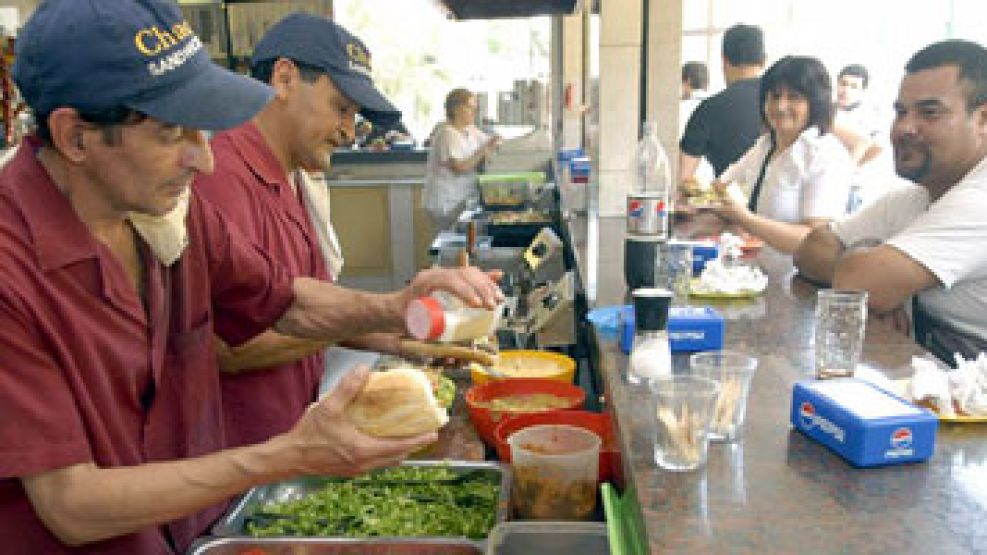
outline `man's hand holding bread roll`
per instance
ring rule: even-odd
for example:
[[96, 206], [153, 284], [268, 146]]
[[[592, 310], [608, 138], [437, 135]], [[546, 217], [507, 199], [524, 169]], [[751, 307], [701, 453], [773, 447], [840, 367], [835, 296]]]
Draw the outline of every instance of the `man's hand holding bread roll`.
[[364, 388], [345, 409], [345, 413], [353, 424], [362, 432], [375, 437], [394, 438], [413, 436], [436, 431], [447, 423], [449, 418], [446, 409], [441, 407], [433, 391], [433, 386], [424, 372], [411, 366], [371, 374]]
[[312, 405], [290, 432], [276, 437], [268, 442], [272, 449], [271, 456], [282, 456], [286, 452], [297, 459], [295, 463], [297, 474], [342, 476], [355, 476], [375, 468], [396, 465], [413, 452], [435, 442], [438, 438], [435, 432], [440, 426], [431, 427], [429, 431], [400, 438], [377, 438], [360, 431], [347, 414], [347, 407], [357, 399], [367, 384], [371, 382], [368, 368], [361, 366], [348, 373], [327, 396]]

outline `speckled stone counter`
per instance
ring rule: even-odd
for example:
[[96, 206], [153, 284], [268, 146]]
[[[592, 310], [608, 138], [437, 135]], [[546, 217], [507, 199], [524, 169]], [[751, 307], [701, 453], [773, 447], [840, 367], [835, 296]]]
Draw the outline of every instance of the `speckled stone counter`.
[[[854, 469], [833, 453], [790, 428], [789, 417], [792, 383], [811, 376], [812, 361], [811, 336], [815, 287], [795, 276], [789, 257], [765, 249], [756, 260], [770, 276], [769, 290], [759, 299], [715, 305], [727, 317], [726, 346], [756, 355], [761, 360], [750, 393], [745, 439], [734, 445], [712, 444], [706, 469], [697, 472], [675, 473], [658, 469], [652, 458], [650, 400], [646, 387], [632, 386], [624, 379], [626, 359], [613, 342], [599, 340], [598, 368], [607, 398], [607, 409], [613, 413], [623, 457], [623, 491], [637, 496], [645, 542], [653, 553], [987, 553], [987, 424], [940, 425], [935, 455], [928, 463], [872, 469]], [[582, 218], [570, 220], [570, 228], [584, 284], [592, 305], [623, 303], [623, 218]], [[862, 363], [896, 378], [909, 375], [912, 355], [931, 357], [908, 338], [883, 328], [878, 321], [869, 321]], [[687, 369], [686, 357], [675, 356], [676, 371]]]

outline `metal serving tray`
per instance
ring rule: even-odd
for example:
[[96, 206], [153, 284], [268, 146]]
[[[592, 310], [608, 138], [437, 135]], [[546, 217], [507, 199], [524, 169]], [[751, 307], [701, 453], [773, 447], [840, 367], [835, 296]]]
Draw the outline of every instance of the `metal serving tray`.
[[[219, 537], [249, 537], [245, 531], [245, 520], [269, 503], [299, 499], [328, 483], [342, 481], [338, 477], [303, 477], [297, 479], [253, 488], [240, 498], [212, 528], [211, 535]], [[495, 514], [495, 524], [506, 521], [510, 505], [511, 477], [509, 466], [495, 462], [444, 461], [406, 461], [401, 465], [418, 467], [445, 466], [457, 474], [475, 471], [483, 471], [499, 478], [501, 488]], [[404, 538], [385, 537], [377, 538], [336, 538], [362, 542], [360, 545], [373, 545], [397, 541], [406, 542], [411, 539], [422, 540], [433, 540], [438, 538], [427, 536], [426, 537]], [[482, 547], [483, 541], [477, 542], [463, 538], [459, 539]]]
[[341, 538], [215, 538], [198, 540], [188, 551], [188, 555], [242, 555], [248, 553], [271, 555], [483, 555], [483, 549], [474, 542], [454, 539], [430, 539], [410, 538], [399, 540], [372, 540]]

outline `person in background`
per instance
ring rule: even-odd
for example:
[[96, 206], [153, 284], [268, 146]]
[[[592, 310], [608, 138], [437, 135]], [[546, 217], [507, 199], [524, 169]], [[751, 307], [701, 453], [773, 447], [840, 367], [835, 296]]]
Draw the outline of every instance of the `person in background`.
[[[250, 121], [213, 137], [211, 144], [215, 158], [215, 171], [198, 175], [193, 185], [197, 195], [211, 202], [238, 231], [295, 275], [337, 281], [343, 265], [343, 256], [331, 222], [329, 188], [318, 176], [329, 170], [332, 152], [352, 142], [357, 112], [366, 120], [387, 123], [399, 120], [400, 113], [374, 86], [370, 78], [370, 54], [362, 42], [333, 21], [317, 15], [295, 12], [271, 26], [255, 47], [251, 67], [251, 76], [274, 87], [275, 98]], [[290, 429], [316, 397], [325, 369], [323, 352], [328, 342], [295, 338], [270, 330], [234, 348], [217, 338], [227, 442], [232, 447], [260, 442]], [[347, 341], [345, 345], [395, 354], [399, 352], [399, 335], [379, 333]]]
[[723, 36], [722, 49], [722, 60], [726, 89], [702, 101], [690, 117], [680, 141], [679, 174], [681, 183], [691, 180], [701, 159], [705, 158], [713, 167], [714, 174], [718, 176], [754, 144], [761, 132], [758, 104], [759, 77], [763, 70], [765, 62], [765, 50], [762, 30], [756, 26], [737, 24], [728, 29]]
[[863, 65], [857, 64], [850, 64], [841, 69], [837, 77], [836, 112], [835, 121], [842, 126], [862, 136], [872, 139], [876, 139], [886, 127], [877, 108], [866, 100], [866, 96], [870, 78], [869, 73]]
[[416, 297], [436, 289], [448, 290], [473, 305], [494, 306], [502, 297], [490, 277], [474, 268], [427, 271], [403, 291], [380, 295], [352, 291], [310, 278], [296, 277], [240, 235], [209, 203], [188, 190], [195, 174], [212, 170], [213, 156], [200, 128], [225, 129], [242, 124], [272, 99], [270, 87], [217, 67], [172, 0], [49, 0], [41, 3], [20, 31], [13, 75], [21, 94], [37, 118], [37, 135], [27, 138], [0, 174], [0, 266], [5, 270], [0, 296], [0, 514], [0, 539], [5, 551], [24, 553], [180, 554], [220, 515], [228, 498], [253, 486], [303, 475], [351, 475], [395, 462], [436, 439], [435, 433], [403, 439], [380, 440], [360, 433], [345, 416], [344, 408], [366, 384], [366, 368], [347, 376], [333, 392], [307, 411], [292, 429], [261, 444], [224, 450], [219, 374], [212, 333], [234, 346], [271, 327], [284, 334], [318, 340], [342, 338], [381, 328], [400, 330], [406, 305]]
[[[814, 226], [823, 224], [845, 213], [853, 165], [848, 153], [831, 131], [833, 117], [832, 90], [829, 74], [818, 58], [788, 55], [773, 64], [761, 78], [759, 94], [762, 120], [767, 130], [747, 153], [723, 172], [717, 185], [723, 193], [721, 206], [710, 209], [724, 221], [762, 239], [777, 250], [790, 254]], [[750, 191], [747, 200], [736, 194], [726, 194], [725, 188], [734, 181]]]
[[446, 119], [434, 129], [430, 137], [430, 149], [427, 161], [423, 200], [423, 205], [430, 217], [437, 232], [446, 229], [453, 223], [469, 200], [477, 195], [475, 178], [481, 167], [501, 141], [497, 135], [488, 135], [475, 126], [477, 107], [476, 96], [467, 89], [457, 88], [448, 93], [444, 103]]
[[693, 61], [683, 64], [681, 73], [680, 137], [684, 131], [685, 126], [691, 115], [700, 102], [708, 96], [708, 84], [709, 78], [707, 66], [704, 62]]
[[972, 359], [987, 349], [987, 256], [983, 247], [987, 239], [987, 141], [987, 50], [981, 45], [963, 40], [947, 40], [924, 47], [908, 60], [894, 106], [895, 117], [890, 129], [896, 173], [916, 184], [894, 190], [846, 218], [814, 230], [797, 249], [794, 260], [802, 276], [837, 287], [867, 290], [872, 312], [888, 320], [901, 331], [910, 331], [909, 307], [917, 341], [950, 365], [955, 352]]
[[[685, 63], [682, 67], [681, 99], [679, 117], [679, 139], [684, 134], [686, 125], [699, 103], [708, 97], [708, 84], [709, 78], [707, 65], [702, 62], [694, 61]], [[693, 177], [701, 183], [710, 183], [714, 177], [712, 168], [706, 159], [701, 159], [693, 173]]]
[[866, 68], [859, 64], [850, 64], [841, 69], [837, 79], [836, 109], [834, 123], [834, 131], [850, 152], [858, 167], [853, 178], [848, 210], [853, 212], [866, 202], [870, 202], [891, 188], [902, 185], [899, 181], [887, 179], [888, 174], [894, 174], [889, 154], [888, 127], [890, 116], [885, 117], [884, 112], [867, 99], [870, 76]]

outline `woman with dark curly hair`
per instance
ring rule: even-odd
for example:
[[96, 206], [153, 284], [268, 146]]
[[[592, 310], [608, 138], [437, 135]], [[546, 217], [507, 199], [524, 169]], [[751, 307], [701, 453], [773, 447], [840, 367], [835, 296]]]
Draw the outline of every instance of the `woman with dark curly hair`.
[[[833, 112], [831, 80], [827, 71], [818, 58], [788, 55], [772, 65], [762, 77], [760, 85], [761, 117], [767, 132], [740, 159], [725, 170], [716, 186], [724, 193], [722, 204], [711, 209], [722, 219], [760, 238], [779, 251], [791, 253], [814, 226], [823, 224], [845, 213], [854, 166], [847, 150], [832, 131]], [[728, 184], [735, 182], [748, 194], [746, 199]]]

